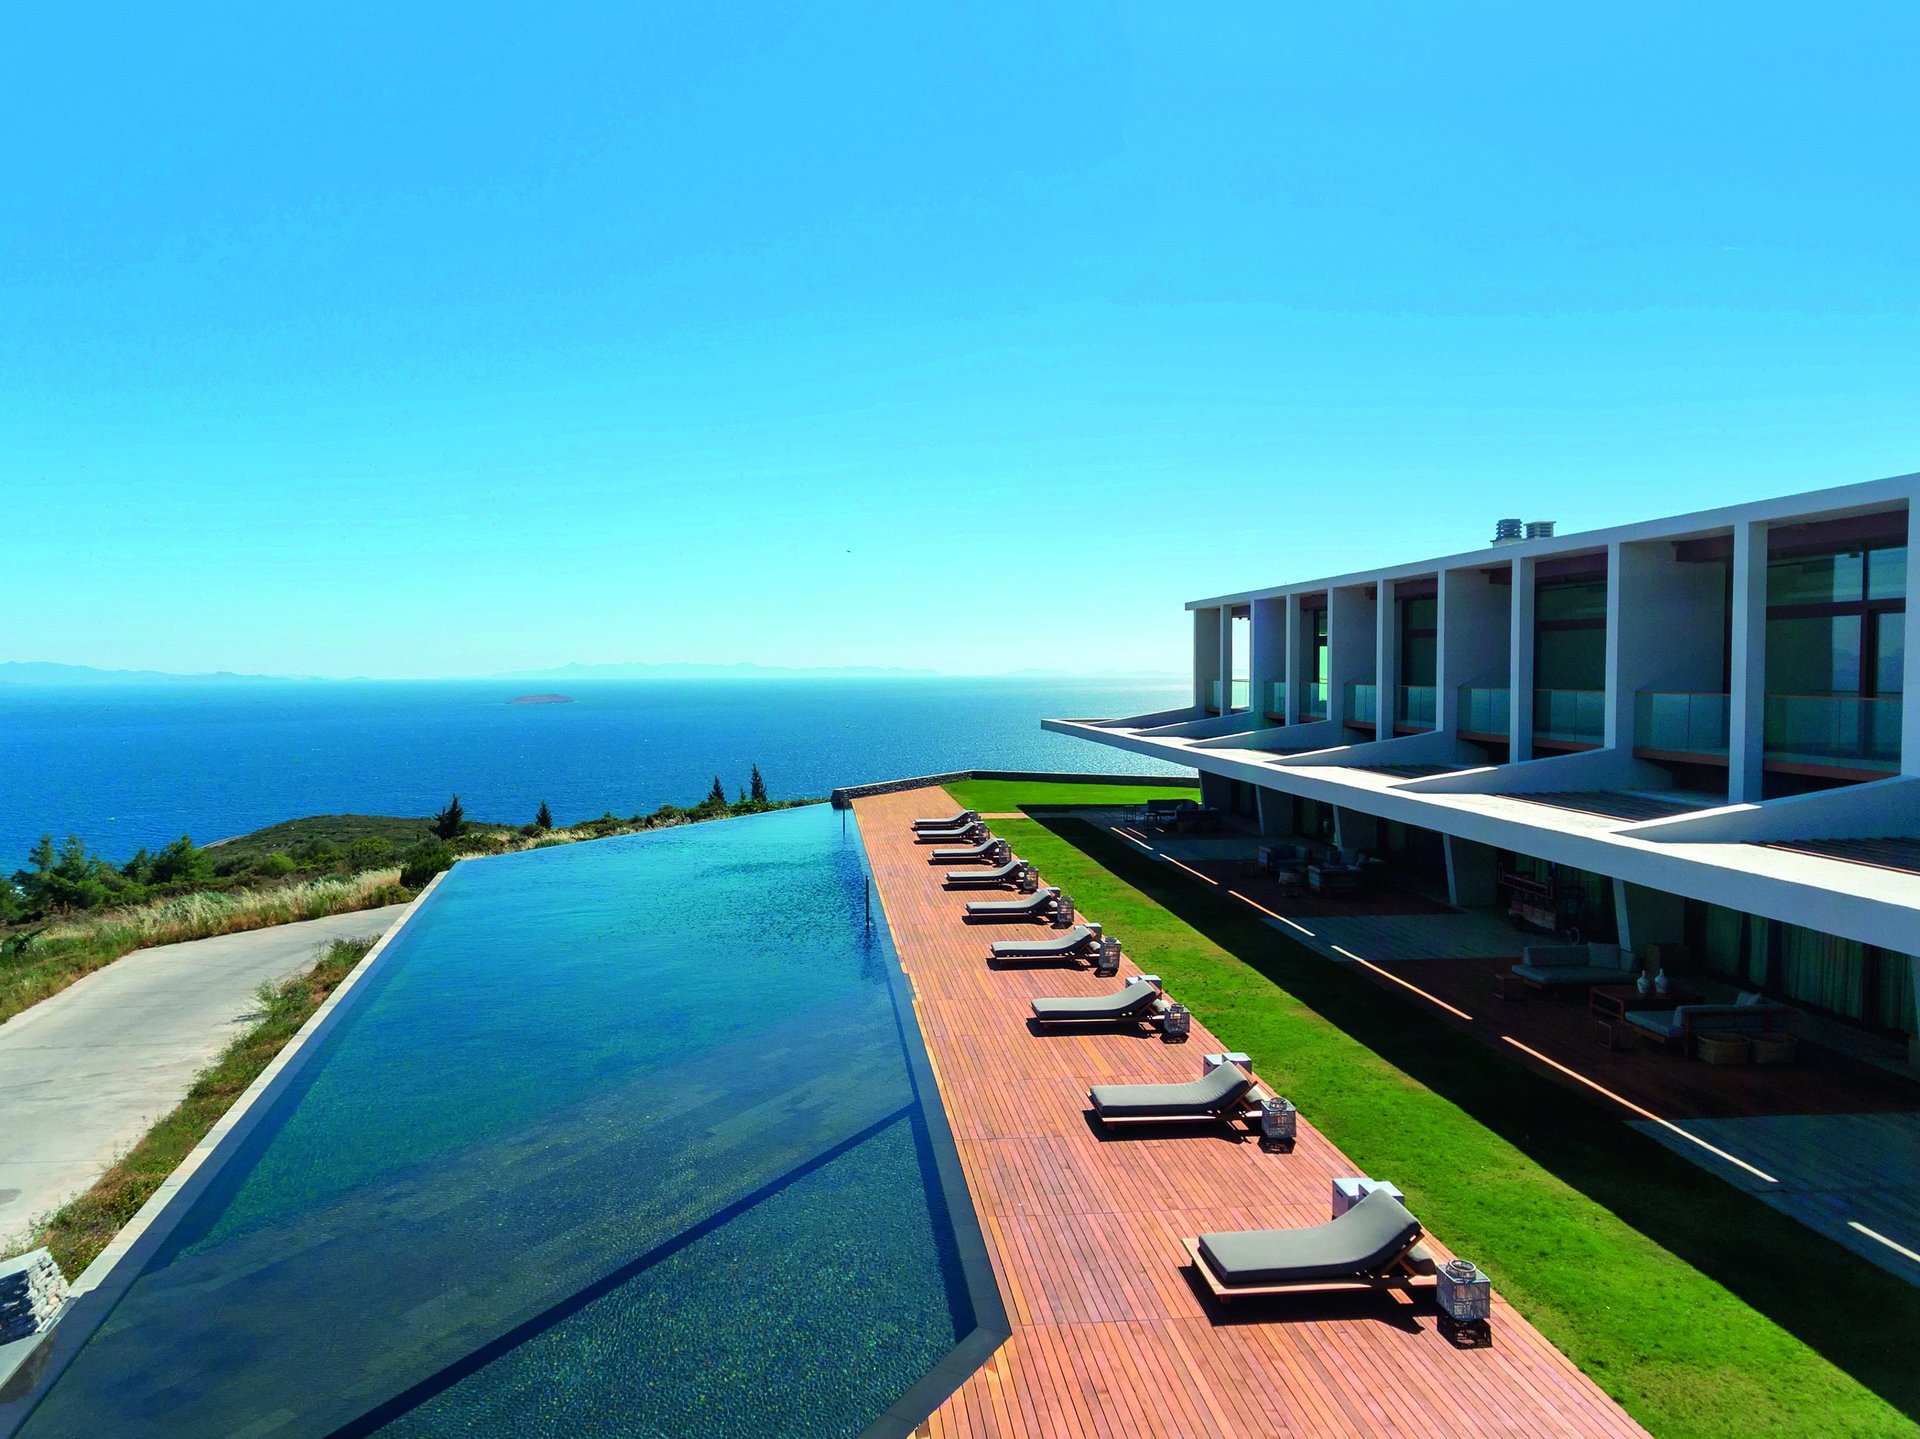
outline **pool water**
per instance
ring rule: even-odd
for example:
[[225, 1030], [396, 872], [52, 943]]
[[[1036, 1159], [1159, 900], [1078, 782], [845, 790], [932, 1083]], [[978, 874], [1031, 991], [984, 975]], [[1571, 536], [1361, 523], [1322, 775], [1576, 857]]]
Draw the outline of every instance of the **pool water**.
[[972, 1214], [940, 1156], [951, 1149], [882, 921], [866, 922], [866, 868], [856, 829], [842, 813], [812, 808], [458, 864], [388, 945], [201, 1190], [184, 1193], [102, 1320], [75, 1313], [60, 1328], [98, 1323], [20, 1431], [33, 1439], [108, 1433], [294, 1435], [838, 1436], [863, 1434], [982, 1325], [982, 1294], [968, 1283]]

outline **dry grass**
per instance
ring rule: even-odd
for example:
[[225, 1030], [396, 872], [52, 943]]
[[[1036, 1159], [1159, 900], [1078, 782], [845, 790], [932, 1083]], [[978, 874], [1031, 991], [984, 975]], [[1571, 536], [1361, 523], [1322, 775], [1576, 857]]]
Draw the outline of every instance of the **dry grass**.
[[275, 887], [190, 894], [138, 906], [60, 921], [13, 946], [0, 947], [0, 1022], [53, 995], [89, 973], [136, 949], [312, 919], [403, 901], [410, 896], [400, 886], [396, 867], [345, 876], [327, 877]]
[[309, 972], [278, 985], [262, 984], [259, 994], [260, 1011], [255, 1025], [232, 1042], [218, 1060], [198, 1076], [182, 1103], [160, 1121], [91, 1187], [45, 1220], [18, 1250], [46, 1245], [69, 1277], [76, 1276], [105, 1248], [293, 1037], [374, 944], [372, 939], [331, 942]]

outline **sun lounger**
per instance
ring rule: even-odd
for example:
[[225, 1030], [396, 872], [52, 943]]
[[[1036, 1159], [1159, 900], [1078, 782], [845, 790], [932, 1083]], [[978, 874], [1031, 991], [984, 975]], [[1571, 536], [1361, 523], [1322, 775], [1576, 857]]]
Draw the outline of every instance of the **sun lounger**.
[[917, 818], [912, 821], [914, 831], [958, 829], [979, 819], [978, 813], [970, 810], [964, 810], [947, 817], [933, 818]]
[[1236, 1063], [1227, 1062], [1197, 1080], [1186, 1083], [1098, 1085], [1089, 1090], [1088, 1097], [1094, 1111], [1103, 1123], [1153, 1122], [1158, 1123], [1232, 1119], [1246, 1115], [1256, 1080]]
[[1056, 887], [1048, 887], [1038, 891], [1028, 898], [998, 901], [969, 901], [965, 906], [965, 919], [970, 922], [1023, 920], [1048, 918], [1057, 910], [1061, 899], [1061, 891]]
[[972, 845], [949, 849], [936, 849], [930, 857], [930, 863], [976, 863], [998, 864], [1011, 858], [1011, 851], [1006, 841], [989, 836]]
[[1097, 926], [1074, 926], [1054, 938], [996, 942], [991, 946], [994, 959], [1067, 959], [1089, 957], [1099, 952], [1102, 941]]
[[915, 834], [916, 843], [940, 845], [972, 845], [989, 841], [992, 837], [990, 830], [983, 822], [975, 821], [969, 825], [957, 830], [920, 831]]
[[1433, 1284], [1434, 1261], [1421, 1244], [1422, 1230], [1418, 1221], [1391, 1194], [1375, 1189], [1335, 1220], [1322, 1225], [1289, 1229], [1211, 1233], [1183, 1241], [1197, 1272], [1215, 1298], [1224, 1299], [1375, 1289], [1428, 1287]]
[[958, 870], [947, 873], [944, 883], [948, 888], [978, 888], [1015, 887], [1032, 894], [1037, 888], [1037, 873], [1030, 864], [1017, 858], [1011, 859], [993, 868], [981, 870]]
[[1166, 1002], [1156, 976], [1134, 977], [1118, 990], [1105, 995], [1069, 998], [1038, 998], [1031, 1001], [1033, 1017], [1037, 1023], [1112, 1023], [1145, 1022], [1155, 1018]]

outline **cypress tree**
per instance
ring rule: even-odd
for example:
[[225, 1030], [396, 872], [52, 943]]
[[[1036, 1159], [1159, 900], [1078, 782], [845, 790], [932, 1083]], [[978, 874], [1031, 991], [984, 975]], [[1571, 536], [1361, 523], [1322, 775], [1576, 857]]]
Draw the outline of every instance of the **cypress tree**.
[[725, 808], [728, 802], [726, 797], [722, 781], [717, 774], [713, 779], [712, 787], [705, 803], [709, 806], [715, 808]]
[[550, 831], [553, 827], [553, 818], [548, 804], [543, 800], [540, 805], [534, 822], [538, 828], [544, 831]]
[[751, 772], [750, 787], [750, 797], [752, 801], [759, 803], [767, 803], [769, 799], [766, 783], [757, 765], [753, 764]]
[[464, 810], [456, 793], [451, 796], [449, 805], [432, 817], [432, 826], [434, 834], [443, 840], [450, 840], [460, 836], [464, 826]]

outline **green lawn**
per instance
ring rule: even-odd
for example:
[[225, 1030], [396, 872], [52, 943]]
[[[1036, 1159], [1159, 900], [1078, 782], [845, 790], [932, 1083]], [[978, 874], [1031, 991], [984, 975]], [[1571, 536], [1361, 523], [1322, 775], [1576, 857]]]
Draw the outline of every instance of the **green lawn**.
[[[1366, 1172], [1395, 1180], [1438, 1238], [1486, 1267], [1504, 1296], [1656, 1436], [1920, 1436], [1920, 1368], [1912, 1357], [1920, 1326], [1920, 1292], [1626, 1128], [1616, 1112], [1497, 1055], [1421, 1007], [1287, 939], [1239, 904], [1084, 821], [1059, 818], [999, 821], [995, 828], [1123, 940], [1129, 957], [1160, 976], [1224, 1043], [1252, 1054], [1260, 1072]], [[1043, 786], [1016, 786], [987, 800], [962, 785], [957, 794], [982, 811], [1011, 810]]]
[[1137, 805], [1151, 799], [1199, 798], [1199, 787], [1175, 787], [1120, 783], [1066, 783], [1013, 780], [972, 780], [946, 785], [947, 792], [962, 806], [982, 813], [1043, 812], [1050, 808], [1082, 808], [1094, 806]]

